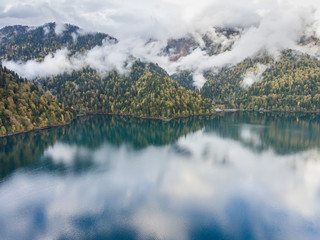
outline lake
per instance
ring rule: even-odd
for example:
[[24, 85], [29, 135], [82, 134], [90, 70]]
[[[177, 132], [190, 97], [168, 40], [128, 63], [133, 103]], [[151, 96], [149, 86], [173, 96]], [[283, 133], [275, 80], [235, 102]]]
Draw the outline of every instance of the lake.
[[90, 116], [78, 118], [71, 125], [0, 138], [0, 238], [9, 240], [22, 239], [208, 239], [320, 239], [320, 118], [317, 114], [253, 113], [222, 113], [209, 117], [197, 117], [165, 121], [140, 119], [117, 116]]

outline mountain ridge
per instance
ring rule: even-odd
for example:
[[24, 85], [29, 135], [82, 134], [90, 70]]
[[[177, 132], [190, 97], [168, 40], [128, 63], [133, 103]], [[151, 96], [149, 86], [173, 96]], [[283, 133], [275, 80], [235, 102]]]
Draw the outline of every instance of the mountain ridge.
[[104, 40], [115, 43], [119, 41], [105, 33], [92, 33], [81, 30], [78, 26], [67, 24], [59, 25], [55, 23], [48, 23], [38, 27], [32, 27], [19, 25], [9, 26], [0, 29], [0, 59], [5, 60], [23, 61], [34, 60], [41, 61], [49, 54], [55, 53], [58, 50], [67, 47], [69, 51], [69, 55], [73, 55], [76, 53], [83, 52], [91, 49], [96, 46], [101, 46]]
[[[156, 63], [141, 61], [132, 56], [132, 63], [128, 63], [127, 72], [124, 74], [114, 70], [102, 75], [88, 65], [83, 67], [76, 71], [59, 74], [46, 78], [36, 78], [32, 84], [36, 84], [40, 95], [44, 93], [52, 95], [53, 102], [62, 107], [61, 112], [72, 112], [68, 120], [77, 114], [104, 113], [126, 115], [148, 118], [172, 119], [171, 118], [214, 113], [213, 108], [235, 108], [245, 110], [264, 111], [320, 111], [320, 60], [307, 54], [302, 54], [294, 50], [284, 50], [277, 59], [266, 54], [245, 59], [239, 63], [205, 71], [202, 76], [207, 80], [201, 89], [197, 89], [193, 83], [193, 70], [182, 70], [170, 75]], [[118, 44], [118, 40], [106, 34], [100, 33], [84, 33], [79, 27], [68, 24], [59, 26], [55, 23], [49, 23], [39, 27], [15, 26], [0, 29], [0, 59], [27, 61], [32, 59], [41, 62], [46, 52], [50, 54], [66, 46], [69, 58], [78, 53], [84, 53], [95, 47], [100, 46], [107, 40], [112, 44]], [[220, 34], [221, 39], [229, 39], [226, 48], [207, 39], [203, 46], [202, 51], [213, 54], [227, 53], [235, 42], [233, 40], [241, 37], [241, 30], [224, 29], [214, 28], [215, 34]], [[194, 39], [168, 39], [168, 45], [164, 50], [169, 58], [178, 57], [169, 61], [179, 61], [184, 54], [190, 54], [188, 48], [201, 48], [201, 44]], [[317, 38], [311, 36], [300, 40], [300, 46], [313, 45], [317, 47], [320, 43]], [[7, 77], [0, 87], [1, 91], [6, 92], [13, 79]], [[6, 122], [6, 133], [16, 132], [9, 125], [11, 120]], [[3, 107], [9, 105], [4, 103], [9, 101], [7, 96], [0, 101]], [[4, 107], [0, 112], [2, 119], [11, 119], [4, 116]], [[20, 77], [14, 73], [10, 73], [15, 79]], [[14, 117], [19, 118], [21, 114], [16, 112]], [[207, 35], [202, 35], [202, 42]], [[33, 45], [31, 41], [38, 38]], [[215, 53], [211, 49], [219, 49]], [[16, 93], [9, 91], [12, 96]], [[21, 86], [15, 86], [19, 90]]]

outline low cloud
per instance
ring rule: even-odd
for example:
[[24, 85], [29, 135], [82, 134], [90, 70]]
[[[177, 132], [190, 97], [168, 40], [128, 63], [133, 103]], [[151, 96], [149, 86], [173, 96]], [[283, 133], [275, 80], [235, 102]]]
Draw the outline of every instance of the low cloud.
[[[3, 62], [7, 67], [17, 71], [20, 75], [31, 77], [52, 75], [72, 69], [77, 69], [81, 66], [88, 65], [103, 73], [113, 69], [125, 72], [124, 66], [134, 59], [157, 63], [171, 74], [181, 70], [192, 70], [195, 74], [195, 85], [201, 87], [203, 83], [202, 72], [229, 64], [235, 64], [249, 57], [265, 52], [276, 57], [280, 55], [281, 50], [288, 48], [296, 49], [310, 53], [316, 52], [307, 47], [302, 47], [297, 44], [303, 34], [320, 36], [320, 7], [317, 0], [307, 0], [302, 2], [297, 0], [240, 0], [215, 1], [203, 0], [195, 1], [139, 0], [134, 2], [127, 0], [116, 2], [109, 0], [103, 2], [95, 0], [78, 0], [71, 3], [58, 1], [42, 1], [27, 4], [21, 0], [5, 1], [0, 4], [0, 26], [11, 24], [24, 23], [37, 25], [52, 21], [59, 23], [66, 22], [77, 25], [86, 30], [105, 32], [117, 38], [120, 42], [115, 45], [105, 44], [101, 47], [95, 48], [82, 55], [69, 59], [63, 50], [47, 57], [41, 64], [33, 61], [25, 63]], [[192, 35], [199, 44], [189, 55], [181, 57], [176, 61], [170, 61], [170, 57], [162, 54], [168, 39], [176, 39]], [[203, 49], [204, 43], [201, 38], [204, 34], [208, 34], [215, 43], [229, 45], [228, 51], [211, 56]], [[211, 27], [232, 28], [241, 29], [241, 35], [233, 38], [222, 37], [213, 32]], [[30, 6], [42, 9], [36, 15], [23, 15], [23, 9], [29, 10]], [[8, 14], [19, 11], [21, 15]], [[47, 67], [49, 63], [58, 65]], [[61, 33], [61, 27], [55, 30]]]
[[68, 49], [63, 49], [58, 51], [54, 54], [50, 54], [44, 58], [43, 62], [37, 62], [36, 60], [32, 60], [25, 62], [3, 61], [2, 64], [8, 68], [16, 72], [21, 76], [28, 79], [32, 80], [37, 77], [48, 77], [53, 75], [57, 75], [64, 72], [71, 72], [74, 68], [75, 70], [80, 69], [76, 66], [71, 64], [70, 60], [67, 59], [67, 55]]
[[259, 64], [259, 62], [253, 69], [249, 69], [245, 75], [244, 75], [242, 83], [242, 86], [245, 88], [251, 87], [254, 83], [259, 82], [261, 79], [262, 81], [262, 75], [264, 72], [268, 67], [268, 65]]

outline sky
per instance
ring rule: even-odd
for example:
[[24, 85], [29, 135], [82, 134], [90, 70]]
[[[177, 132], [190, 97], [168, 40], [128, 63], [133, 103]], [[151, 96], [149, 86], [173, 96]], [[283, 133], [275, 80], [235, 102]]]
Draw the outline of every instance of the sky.
[[187, 32], [200, 31], [206, 31], [209, 26], [228, 26], [232, 27], [236, 26], [247, 27], [258, 26], [265, 20], [270, 21], [283, 22], [285, 18], [290, 24], [294, 25], [295, 21], [301, 21], [300, 24], [304, 21], [316, 25], [316, 30], [320, 32], [319, 15], [320, 2], [316, 0], [201, 0], [196, 1], [192, 0], [109, 0], [102, 1], [97, 0], [2, 0], [0, 4], [0, 27], [16, 24], [31, 25], [41, 25], [47, 22], [69, 23], [77, 25], [88, 30], [105, 32], [120, 38], [131, 34], [140, 35], [144, 37], [155, 37], [159, 38], [163, 37], [183, 35]]
[[[67, 23], [77, 25], [87, 31], [97, 31], [104, 32], [117, 38], [119, 42], [117, 47], [104, 46], [103, 49], [95, 49], [89, 54], [93, 59], [87, 59], [88, 55], [67, 64], [67, 65], [80, 67], [81, 64], [92, 64], [103, 72], [115, 68], [120, 71], [128, 56], [134, 56], [143, 60], [156, 62], [170, 73], [188, 69], [194, 71], [197, 84], [200, 88], [203, 83], [202, 72], [213, 67], [218, 67], [227, 64], [235, 64], [262, 51], [266, 51], [276, 57], [280, 51], [286, 48], [298, 48], [297, 42], [302, 35], [315, 35], [320, 36], [320, 5], [319, 0], [186, 0], [107, 0], [103, 1], [95, 0], [0, 0], [0, 27], [17, 24], [38, 26], [48, 22]], [[179, 38], [190, 34], [196, 38], [216, 26], [220, 27], [239, 28], [243, 30], [240, 38], [236, 42], [230, 51], [219, 55], [211, 57], [201, 50], [197, 49], [189, 55], [176, 62], [171, 62], [167, 57], [159, 56], [159, 52], [166, 45], [166, 41], [171, 38]], [[146, 46], [145, 42], [152, 39], [157, 41]], [[16, 69], [28, 66], [10, 64]], [[96, 59], [107, 59], [107, 62], [102, 62]], [[58, 56], [61, 62], [61, 52]], [[105, 54], [112, 55], [105, 58]], [[29, 75], [33, 77], [38, 74]]]

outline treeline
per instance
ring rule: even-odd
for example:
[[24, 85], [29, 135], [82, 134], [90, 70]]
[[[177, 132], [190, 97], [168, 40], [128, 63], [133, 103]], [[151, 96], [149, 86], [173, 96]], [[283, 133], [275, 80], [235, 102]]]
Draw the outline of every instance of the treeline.
[[174, 117], [213, 113], [213, 109], [210, 102], [203, 98], [197, 93], [187, 90], [171, 79], [163, 69], [153, 64], [146, 64], [138, 61], [133, 64], [129, 75], [123, 76], [114, 71], [101, 78], [96, 71], [90, 68], [84, 68], [80, 71], [75, 71], [70, 74], [65, 74], [47, 79], [43, 79], [39, 80], [40, 85], [46, 90], [50, 91], [58, 99], [66, 105], [72, 107], [78, 114], [95, 113], [106, 113], [121, 114], [142, 117], [148, 117], [169, 119]]
[[[7, 60], [20, 60], [25, 61], [33, 59], [40, 61], [44, 59], [48, 54], [53, 53], [62, 48], [67, 47], [70, 55], [92, 49], [93, 47], [102, 45], [103, 39], [116, 43], [117, 40], [103, 33], [81, 33], [79, 27], [67, 24], [61, 26], [57, 26], [56, 23], [49, 23], [42, 26], [35, 28], [17, 25], [15, 26], [10, 26], [0, 29], [0, 58]], [[62, 28], [60, 34], [57, 29], [57, 28]]]
[[32, 82], [29, 82], [25, 79], [20, 78], [17, 74], [0, 65], [0, 136], [44, 127], [55, 125], [63, 124], [70, 121], [74, 116], [74, 112], [66, 108], [54, 98], [50, 92], [45, 92]]

